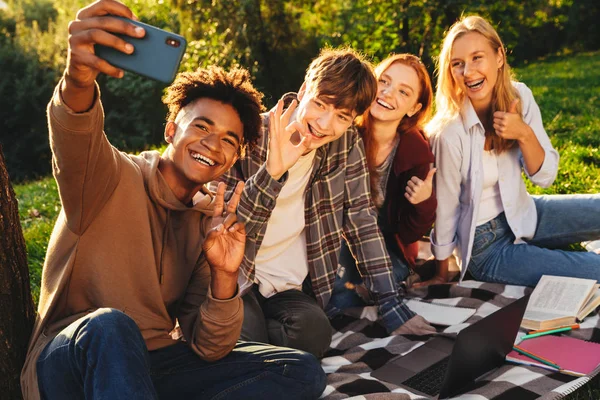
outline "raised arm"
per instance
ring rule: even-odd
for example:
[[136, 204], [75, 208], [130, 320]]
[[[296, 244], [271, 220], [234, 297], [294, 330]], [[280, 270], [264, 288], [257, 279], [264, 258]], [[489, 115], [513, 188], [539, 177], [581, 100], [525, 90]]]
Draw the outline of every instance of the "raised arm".
[[[297, 100], [293, 101], [287, 109], [283, 111], [283, 102], [281, 99], [275, 108], [270, 111], [268, 116], [263, 115], [263, 123], [262, 136], [259, 140], [265, 145], [257, 150], [257, 156], [248, 155], [246, 159], [239, 160], [233, 168], [218, 180], [225, 182], [229, 194], [238, 182], [245, 180], [245, 187], [241, 197], [237, 212], [239, 221], [245, 224], [247, 235], [252, 235], [261, 230], [264, 225], [269, 219], [279, 194], [287, 179], [287, 171], [294, 165], [310, 143], [310, 137], [302, 134], [306, 129], [297, 122], [291, 120], [297, 105]], [[290, 138], [299, 131], [300, 140], [295, 144]], [[217, 182], [213, 182], [210, 186], [211, 190], [215, 190]], [[255, 172], [248, 177], [244, 177], [244, 172]], [[268, 134], [268, 138], [263, 137]]]
[[[494, 113], [494, 128], [497, 134], [503, 138], [517, 140], [521, 154], [521, 163], [529, 179], [535, 184], [542, 187], [549, 187], [555, 179], [557, 174], [559, 157], [558, 152], [554, 149], [544, 128], [539, 108], [533, 97], [531, 90], [525, 85], [521, 83], [516, 83], [521, 99], [515, 99], [507, 112], [498, 111]], [[518, 112], [518, 102], [522, 104], [522, 113]]]
[[[287, 178], [287, 175], [283, 176], [280, 181], [274, 180], [266, 170], [264, 162], [261, 166], [256, 166], [256, 161], [248, 154], [245, 159], [238, 160], [230, 170], [215, 181], [210, 183], [209, 188], [211, 191], [215, 192], [220, 181], [226, 185], [226, 198], [231, 197], [234, 189], [239, 182], [245, 182], [244, 189], [239, 203], [237, 212], [238, 220], [246, 225], [246, 234], [250, 236], [260, 231], [269, 218], [273, 209], [274, 209], [276, 200]], [[258, 168], [258, 171], [248, 177], [247, 174], [252, 171]]]
[[110, 16], [111, 15], [129, 18], [136, 18], [128, 7], [116, 0], [100, 0], [80, 10], [77, 15], [75, 20], [69, 23], [69, 33], [67, 63], [63, 82], [61, 86], [61, 93], [66, 105], [76, 113], [88, 110], [93, 105], [95, 92], [95, 80], [100, 72], [116, 78], [122, 78], [123, 71], [111, 65], [104, 60], [96, 56], [94, 52], [94, 45], [99, 44], [116, 49], [128, 55], [134, 51], [133, 46], [111, 33], [118, 33], [136, 37], [144, 37], [144, 29]]
[[108, 142], [103, 131], [104, 117], [95, 80], [99, 72], [118, 77], [123, 73], [94, 55], [94, 44], [99, 43], [129, 52], [124, 41], [109, 32], [122, 33], [139, 36], [144, 35], [136, 32], [134, 26], [121, 20], [106, 16], [108, 14], [132, 17], [131, 11], [122, 4], [112, 0], [101, 0], [83, 9], [77, 15], [77, 19], [69, 24], [69, 38], [67, 64], [63, 79], [60, 82], [48, 107], [48, 117], [51, 149], [53, 156], [53, 172], [58, 184], [61, 200], [69, 228], [76, 234], [83, 232], [111, 195], [118, 182], [120, 172], [121, 156]]
[[532, 130], [536, 138], [544, 152], [544, 157], [539, 169], [535, 170], [529, 168], [525, 160], [525, 152], [521, 161], [526, 174], [533, 183], [541, 187], [549, 187], [555, 180], [558, 172], [559, 160], [559, 153], [554, 149], [550, 140], [544, 128], [540, 109], [536, 102], [530, 89], [522, 83], [517, 86], [521, 94], [523, 103], [523, 120]]

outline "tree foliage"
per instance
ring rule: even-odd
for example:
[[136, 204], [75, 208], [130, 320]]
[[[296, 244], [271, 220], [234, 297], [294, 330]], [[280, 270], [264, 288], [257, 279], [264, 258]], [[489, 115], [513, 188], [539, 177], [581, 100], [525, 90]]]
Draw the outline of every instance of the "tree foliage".
[[[349, 45], [364, 52], [376, 62], [391, 53], [408, 52], [419, 55], [432, 74], [444, 33], [461, 14], [479, 14], [490, 19], [497, 28], [508, 49], [509, 63], [520, 64], [568, 48], [575, 50], [594, 49], [600, 47], [600, 3], [596, 0], [507, 0], [492, 2], [484, 0], [143, 0], [123, 0], [145, 22], [184, 35], [189, 42], [181, 69], [190, 70], [213, 64], [225, 67], [244, 66], [252, 72], [256, 86], [265, 93], [265, 103], [269, 108], [284, 92], [297, 90], [301, 84], [307, 65], [323, 46]], [[4, 144], [9, 172], [18, 180], [47, 173], [50, 167], [45, 116], [45, 107], [64, 68], [67, 39], [67, 23], [88, 0], [8, 0], [9, 11], [0, 10], [0, 92], [0, 142]], [[106, 132], [113, 143], [123, 150], [140, 150], [161, 142], [165, 110], [160, 101], [163, 85], [127, 73], [123, 80], [100, 78], [106, 116]]]

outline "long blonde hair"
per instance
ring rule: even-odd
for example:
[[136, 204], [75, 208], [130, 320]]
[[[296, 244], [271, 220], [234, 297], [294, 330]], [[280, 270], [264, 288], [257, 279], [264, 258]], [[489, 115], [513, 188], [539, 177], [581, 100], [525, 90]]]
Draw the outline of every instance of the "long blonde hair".
[[[513, 74], [506, 60], [506, 50], [497, 32], [489, 22], [480, 16], [474, 15], [460, 18], [449, 30], [444, 39], [441, 52], [437, 61], [437, 70], [438, 74], [436, 94], [436, 113], [433, 119], [426, 129], [430, 135], [435, 135], [441, 131], [447, 123], [456, 118], [460, 111], [466, 96], [452, 76], [451, 56], [453, 44], [457, 39], [470, 32], [476, 32], [485, 37], [496, 54], [501, 53], [504, 62], [498, 71], [498, 78], [493, 89], [491, 107], [489, 111], [489, 121], [493, 121], [493, 112], [498, 111], [508, 111], [513, 100], [521, 97], [512, 84]], [[507, 140], [486, 129], [486, 144], [498, 153], [509, 149], [515, 145], [515, 140]], [[522, 109], [520, 101], [516, 109], [521, 115]]]

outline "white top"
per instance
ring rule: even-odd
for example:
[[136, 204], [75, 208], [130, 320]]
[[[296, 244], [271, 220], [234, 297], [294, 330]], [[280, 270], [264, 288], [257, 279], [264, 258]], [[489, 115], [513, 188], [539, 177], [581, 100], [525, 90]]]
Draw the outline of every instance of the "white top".
[[267, 298], [279, 292], [292, 289], [301, 290], [302, 284], [308, 273], [305, 227], [305, 201], [304, 197], [307, 185], [310, 178], [314, 159], [316, 152], [312, 151], [308, 154], [300, 157], [296, 164], [288, 170], [288, 178], [280, 193], [267, 225], [265, 235], [255, 260], [256, 270], [256, 280], [259, 284], [259, 290], [262, 295]]
[[[431, 236], [432, 252], [438, 260], [446, 259], [456, 250], [462, 278], [466, 272], [471, 253], [483, 187], [482, 158], [485, 140], [484, 129], [470, 101], [466, 99], [459, 116], [445, 126], [441, 132], [432, 132], [431, 143], [436, 161], [437, 171], [435, 176], [438, 205], [435, 226]], [[534, 184], [543, 187], [551, 186], [556, 177], [558, 167], [559, 155], [553, 147], [544, 129], [540, 111], [529, 88], [524, 83], [512, 82], [520, 94], [523, 113], [523, 120], [531, 127], [545, 152], [545, 158], [539, 171], [533, 177], [526, 169], [519, 146], [515, 146], [510, 150], [502, 152], [497, 158], [497, 164], [500, 172], [499, 185], [503, 208], [509, 225], [516, 238], [515, 243], [520, 243], [534, 236], [537, 222], [537, 214], [533, 200], [527, 191], [521, 175], [522, 169]]]
[[483, 167], [483, 187], [478, 217], [476, 225], [479, 226], [493, 219], [500, 214], [503, 210], [498, 180], [499, 176], [496, 153], [493, 149], [492, 151], [484, 151], [482, 159]]

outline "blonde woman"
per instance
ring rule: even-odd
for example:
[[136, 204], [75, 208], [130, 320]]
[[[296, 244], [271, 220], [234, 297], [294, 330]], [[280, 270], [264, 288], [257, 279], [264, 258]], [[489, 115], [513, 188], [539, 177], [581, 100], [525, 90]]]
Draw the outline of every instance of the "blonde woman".
[[567, 195], [529, 196], [522, 178], [522, 170], [531, 182], [542, 187], [549, 187], [556, 178], [559, 158], [544, 129], [539, 108], [526, 84], [513, 81], [503, 44], [497, 33], [487, 20], [477, 16], [469, 16], [460, 20], [451, 27], [444, 40], [438, 67], [439, 75], [436, 95], [437, 113], [427, 128], [436, 160], [436, 188], [438, 199], [437, 217], [431, 239], [433, 252], [437, 260], [437, 274], [423, 285], [448, 281], [448, 259], [455, 250], [462, 268], [461, 280], [467, 268], [477, 280], [533, 286], [545, 274], [600, 279], [600, 255], [592, 253], [563, 251], [555, 249], [571, 243], [600, 238], [600, 195]]

